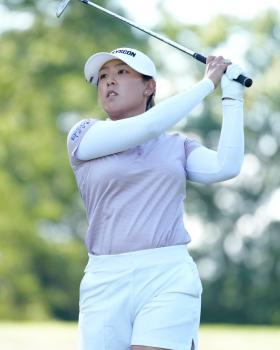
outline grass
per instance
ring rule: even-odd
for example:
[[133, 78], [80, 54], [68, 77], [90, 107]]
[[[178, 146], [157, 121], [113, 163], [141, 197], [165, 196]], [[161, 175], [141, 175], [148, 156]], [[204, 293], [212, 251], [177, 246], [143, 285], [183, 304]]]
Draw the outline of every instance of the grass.
[[219, 325], [202, 325], [200, 333], [200, 349], [203, 350], [275, 350], [280, 350], [280, 327], [251, 326]]
[[[1, 350], [48, 350], [52, 349], [67, 350], [78, 350], [77, 329], [77, 325], [73, 323], [54, 322], [46, 323], [22, 323], [0, 322], [0, 346]], [[200, 332], [200, 350], [263, 350], [267, 349], [272, 350], [278, 350], [280, 347], [280, 327], [250, 326], [216, 325], [202, 325]]]

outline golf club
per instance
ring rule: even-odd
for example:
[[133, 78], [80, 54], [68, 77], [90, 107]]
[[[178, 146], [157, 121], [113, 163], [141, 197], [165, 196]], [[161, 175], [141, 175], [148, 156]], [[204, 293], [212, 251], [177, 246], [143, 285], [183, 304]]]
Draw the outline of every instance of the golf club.
[[[114, 17], [131, 26], [167, 44], [191, 56], [202, 63], [206, 64], [206, 57], [187, 48], [173, 41], [158, 34], [139, 25], [134, 22], [127, 19], [98, 5], [90, 1], [86, 0], [78, 0], [85, 4], [93, 7], [109, 15]], [[253, 83], [252, 79], [247, 77], [243, 75], [239, 75], [237, 79], [233, 79], [246, 87], [250, 87]], [[66, 8], [69, 4], [71, 0], [62, 0], [58, 6], [56, 13], [57, 17], [60, 17]]]

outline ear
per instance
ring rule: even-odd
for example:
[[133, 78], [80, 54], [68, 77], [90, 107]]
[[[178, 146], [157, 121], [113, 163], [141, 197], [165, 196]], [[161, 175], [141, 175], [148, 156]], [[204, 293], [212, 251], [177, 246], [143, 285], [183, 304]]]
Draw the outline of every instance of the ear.
[[156, 84], [155, 80], [151, 79], [146, 82], [146, 86], [144, 91], [144, 95], [146, 96], [150, 96], [155, 94], [156, 90]]

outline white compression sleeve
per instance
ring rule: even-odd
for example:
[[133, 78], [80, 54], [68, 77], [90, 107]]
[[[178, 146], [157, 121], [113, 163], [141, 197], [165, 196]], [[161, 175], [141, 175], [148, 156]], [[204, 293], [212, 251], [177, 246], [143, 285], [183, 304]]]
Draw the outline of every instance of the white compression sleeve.
[[244, 142], [243, 119], [243, 103], [236, 100], [225, 100], [222, 102], [223, 108], [223, 122], [217, 152], [204, 147], [199, 147], [192, 151], [187, 160], [187, 164], [186, 169], [188, 174], [188, 178], [192, 181], [207, 184], [226, 180], [238, 175], [240, 171], [244, 156]]
[[214, 90], [214, 83], [209, 79], [203, 79], [188, 90], [165, 100], [143, 114], [133, 117], [114, 121], [108, 120], [104, 121], [100, 121], [93, 125], [87, 132], [81, 142], [76, 152], [77, 158], [84, 161], [120, 152], [136, 146], [148, 141], [158, 136], [173, 126], [182, 119], [208, 95]]

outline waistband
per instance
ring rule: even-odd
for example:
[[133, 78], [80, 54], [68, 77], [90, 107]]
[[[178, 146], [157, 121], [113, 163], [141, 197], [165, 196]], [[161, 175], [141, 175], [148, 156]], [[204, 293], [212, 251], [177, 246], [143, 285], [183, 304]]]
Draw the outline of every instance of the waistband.
[[97, 270], [102, 269], [107, 269], [114, 270], [123, 267], [127, 268], [136, 266], [134, 265], [149, 266], [156, 265], [164, 263], [173, 263], [180, 262], [188, 260], [193, 261], [191, 257], [188, 252], [187, 245], [177, 245], [173, 246], [163, 247], [158, 248], [148, 249], [123, 253], [110, 255], [95, 255], [88, 253], [89, 260], [84, 272], [90, 271], [92, 269]]

